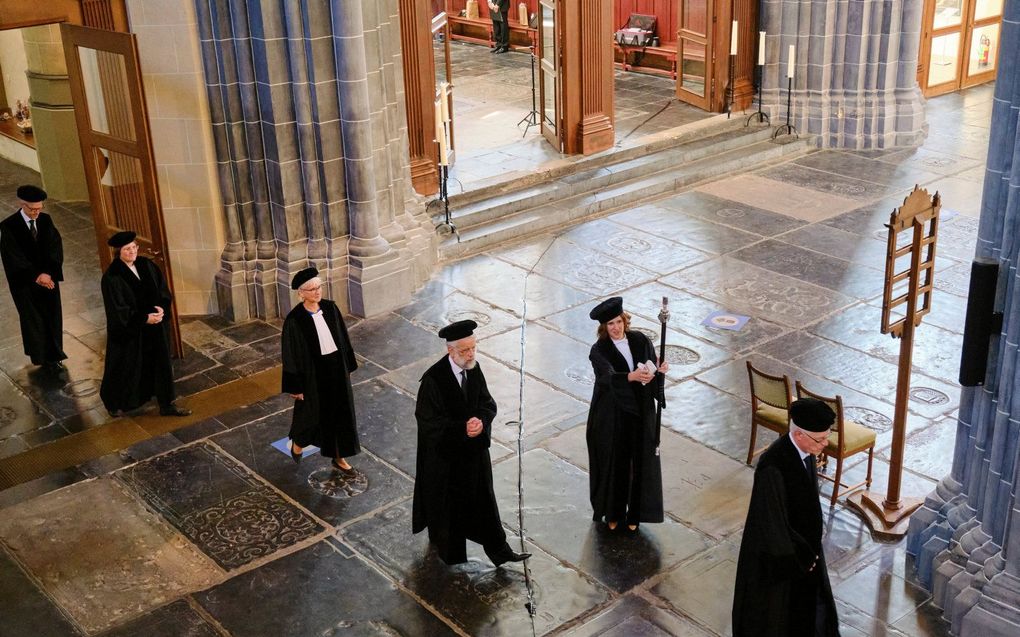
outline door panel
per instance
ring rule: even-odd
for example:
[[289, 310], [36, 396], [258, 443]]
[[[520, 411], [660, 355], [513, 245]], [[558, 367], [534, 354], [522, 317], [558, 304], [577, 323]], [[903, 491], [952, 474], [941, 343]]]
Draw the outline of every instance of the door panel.
[[[166, 233], [164, 227], [135, 38], [133, 34], [88, 28], [62, 23], [61, 32], [87, 184], [96, 232], [101, 267], [105, 270], [114, 257], [105, 240], [122, 229], [136, 232], [141, 254], [159, 264], [173, 291], [173, 277], [166, 247]], [[175, 355], [182, 355], [176, 308], [175, 304], [172, 313], [171, 330]]]
[[563, 152], [562, 132], [562, 90], [560, 69], [561, 65], [560, 44], [561, 40], [556, 13], [557, 0], [543, 0], [539, 3], [538, 70], [539, 107], [542, 134], [558, 151]]
[[677, 40], [677, 79], [676, 92], [678, 99], [705, 110], [711, 110], [712, 96], [714, 88], [713, 21], [713, 0], [680, 0], [678, 4], [679, 10]]

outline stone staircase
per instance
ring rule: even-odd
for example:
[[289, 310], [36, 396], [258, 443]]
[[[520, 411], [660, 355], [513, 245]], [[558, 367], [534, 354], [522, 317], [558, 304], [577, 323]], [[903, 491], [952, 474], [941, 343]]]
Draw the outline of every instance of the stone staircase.
[[[761, 167], [808, 153], [815, 147], [811, 138], [781, 138], [783, 143], [771, 142], [772, 128], [743, 127], [744, 117], [731, 120], [717, 119], [668, 139], [626, 149], [612, 150], [581, 159], [571, 164], [532, 174], [509, 181], [450, 196], [451, 219], [460, 236], [446, 235], [440, 240], [440, 259], [447, 260], [461, 258], [500, 244], [592, 217], [601, 216], [645, 200], [658, 198], [725, 175]], [[442, 215], [433, 215], [434, 224], [442, 221]]]

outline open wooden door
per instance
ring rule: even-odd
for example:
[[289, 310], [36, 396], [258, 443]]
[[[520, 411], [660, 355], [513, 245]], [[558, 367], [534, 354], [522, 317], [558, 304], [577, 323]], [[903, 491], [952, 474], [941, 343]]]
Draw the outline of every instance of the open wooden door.
[[562, 153], [564, 148], [563, 137], [563, 107], [561, 73], [562, 64], [560, 22], [557, 18], [557, 6], [560, 0], [540, 0], [538, 7], [538, 63], [539, 115], [542, 134], [555, 149]]
[[712, 111], [715, 90], [713, 33], [714, 19], [714, 0], [679, 0], [679, 10], [677, 40], [677, 72], [676, 93], [679, 100], [707, 111]]
[[[136, 231], [141, 255], [158, 263], [173, 292], [173, 279], [166, 247], [166, 232], [164, 227], [136, 42], [134, 34], [83, 27], [62, 23], [61, 30], [76, 121], [95, 228], [101, 267], [105, 270], [112, 260], [112, 250], [105, 244], [108, 237], [122, 230]], [[178, 358], [182, 355], [176, 303], [172, 312], [171, 328], [173, 351]]]

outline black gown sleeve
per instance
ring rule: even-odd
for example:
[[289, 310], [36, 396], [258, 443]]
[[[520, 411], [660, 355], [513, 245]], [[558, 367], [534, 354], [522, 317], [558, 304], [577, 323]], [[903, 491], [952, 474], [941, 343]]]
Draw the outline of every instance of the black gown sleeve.
[[497, 405], [490, 393], [485, 382], [484, 376], [479, 375], [482, 380], [479, 392], [478, 403], [474, 415], [483, 422], [483, 431], [477, 437], [467, 439], [471, 444], [488, 448], [491, 444], [491, 428], [497, 414]]
[[744, 537], [755, 542], [760, 565], [768, 581], [779, 581], [807, 575], [818, 556], [810, 544], [790, 527], [784, 490], [782, 473], [776, 468], [771, 466], [762, 468], [755, 475]]
[[617, 372], [612, 363], [599, 352], [597, 346], [593, 346], [590, 353], [589, 359], [592, 365], [595, 376], [595, 383], [596, 393], [610, 395], [613, 403], [621, 410], [633, 414], [639, 414], [639, 409], [635, 395], [628, 378], [629, 372]]
[[7, 276], [11, 282], [23, 285], [34, 282], [37, 277], [41, 273], [31, 261], [28, 255], [18, 241], [10, 224], [5, 223], [0, 234], [0, 253]]
[[134, 332], [147, 321], [147, 312], [139, 311], [134, 301], [134, 296], [125, 282], [116, 276], [104, 275], [101, 281], [101, 288], [107, 322], [107, 329], [109, 337], [120, 338], [129, 333]]
[[54, 281], [64, 281], [62, 266], [64, 256], [63, 253], [62, 238], [59, 232], [50, 219], [48, 222], [48, 240], [45, 248], [47, 272]]
[[348, 373], [353, 372], [358, 368], [358, 364], [345, 323], [343, 316], [338, 307], [337, 314], [340, 337], [343, 342], [343, 347]]
[[[415, 413], [420, 436], [433, 448], [438, 449], [453, 450], [461, 448], [469, 439], [466, 432], [466, 421], [462, 422], [449, 416], [446, 411], [440, 388], [437, 382], [429, 376], [425, 376], [422, 380], [417, 397]], [[479, 419], [485, 419], [479, 414]]]
[[295, 324], [292, 318], [284, 321], [281, 339], [282, 377], [282, 393], [293, 394], [304, 394], [303, 355], [303, 349], [307, 348], [299, 326]]

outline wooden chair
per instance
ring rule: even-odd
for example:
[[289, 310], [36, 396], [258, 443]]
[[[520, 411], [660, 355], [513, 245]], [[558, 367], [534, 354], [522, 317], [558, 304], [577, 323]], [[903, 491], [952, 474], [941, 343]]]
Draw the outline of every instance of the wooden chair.
[[[869, 488], [872, 481], [873, 456], [876, 439], [876, 432], [854, 421], [845, 420], [841, 396], [826, 397], [811, 392], [804, 388], [800, 381], [796, 381], [796, 394], [798, 398], [811, 397], [826, 403], [836, 415], [835, 429], [830, 432], [827, 446], [822, 452], [826, 458], [834, 458], [836, 465], [834, 477], [830, 477], [824, 473], [819, 473], [820, 477], [833, 482], [833, 490], [829, 506], [833, 506], [840, 495], [844, 495], [862, 486]], [[844, 459], [865, 451], [868, 453], [868, 463], [866, 477], [864, 481], [852, 485], [841, 482]]]
[[757, 434], [757, 427], [761, 426], [783, 435], [789, 431], [789, 406], [791, 401], [790, 382], [788, 376], [773, 376], [760, 371], [747, 361], [751, 395], [751, 433], [746, 463], [750, 465], [754, 457], [767, 448], [755, 449]]

